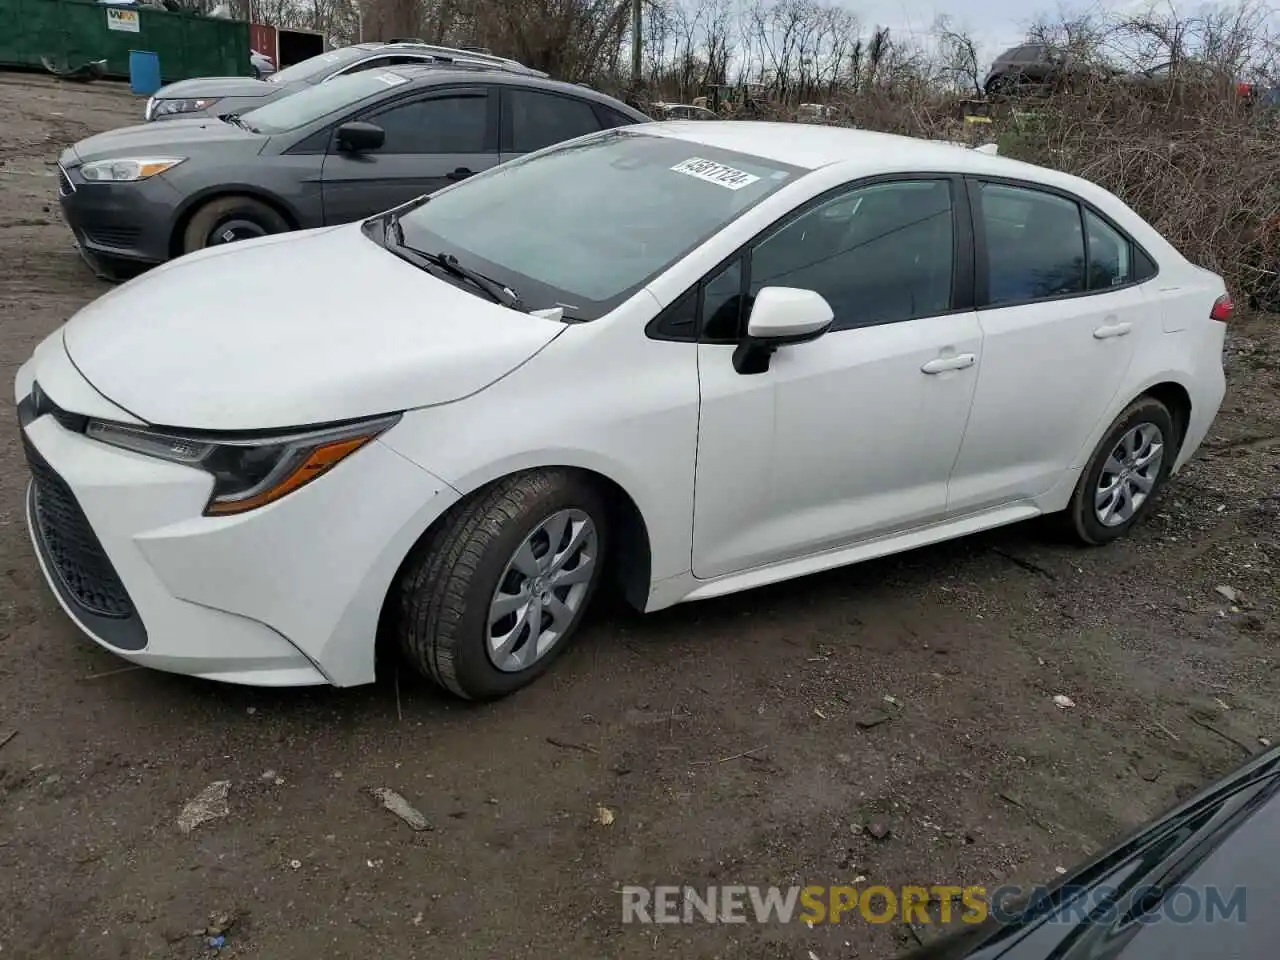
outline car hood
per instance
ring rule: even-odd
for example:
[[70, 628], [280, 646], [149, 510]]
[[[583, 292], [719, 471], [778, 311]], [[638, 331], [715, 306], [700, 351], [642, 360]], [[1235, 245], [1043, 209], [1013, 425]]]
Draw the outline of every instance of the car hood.
[[249, 77], [204, 77], [179, 81], [162, 87], [153, 95], [157, 99], [193, 99], [219, 97], [264, 97], [279, 93], [283, 86], [262, 81]]
[[194, 145], [242, 142], [249, 150], [260, 150], [267, 137], [207, 116], [168, 120], [163, 123], [146, 123], [116, 129], [78, 141], [70, 150], [72, 162], [89, 162], [94, 160], [145, 154], [155, 155], [176, 152], [181, 156]]
[[437, 278], [396, 257], [365, 236], [358, 223], [218, 246], [174, 260], [104, 295], [74, 316], [64, 327], [65, 348], [77, 369], [102, 395], [140, 419], [154, 425], [224, 431], [285, 428], [332, 422], [458, 400], [486, 387], [526, 361], [565, 329], [562, 323], [508, 309]]

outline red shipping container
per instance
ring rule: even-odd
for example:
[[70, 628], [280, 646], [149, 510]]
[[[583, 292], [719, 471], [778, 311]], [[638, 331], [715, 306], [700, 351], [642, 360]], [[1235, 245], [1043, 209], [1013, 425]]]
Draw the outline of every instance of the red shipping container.
[[277, 70], [281, 69], [279, 58], [277, 30], [274, 26], [252, 23], [250, 27], [250, 45], [252, 49], [271, 58]]

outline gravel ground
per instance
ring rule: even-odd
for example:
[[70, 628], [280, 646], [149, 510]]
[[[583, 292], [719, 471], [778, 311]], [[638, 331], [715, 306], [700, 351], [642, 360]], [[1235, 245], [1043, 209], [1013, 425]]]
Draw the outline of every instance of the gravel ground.
[[[534, 688], [490, 707], [461, 706], [406, 678], [356, 690], [271, 691], [224, 687], [126, 667], [76, 633], [40, 579], [21, 515], [26, 472], [13, 426], [0, 445], [0, 898], [0, 951], [5, 958], [193, 958], [211, 953], [197, 932], [221, 914], [231, 919], [222, 956], [288, 958], [339, 957], [890, 957], [916, 941], [903, 925], [624, 927], [617, 888], [628, 883], [909, 883], [992, 884], [1046, 879], [1235, 765], [1278, 728], [1276, 533], [1280, 514], [1280, 335], [1270, 318], [1244, 318], [1229, 340], [1229, 396], [1199, 460], [1171, 485], [1157, 514], [1125, 542], [1094, 552], [1058, 545], [1032, 524], [656, 615], [599, 610], [574, 649]], [[0, 377], [6, 384], [40, 338], [107, 288], [78, 261], [56, 206], [52, 159], [65, 143], [138, 118], [141, 105], [116, 85], [71, 86], [11, 73], [0, 77]], [[184, 834], [176, 824], [185, 803], [214, 781], [229, 781], [228, 814]], [[413, 832], [368, 795], [377, 786], [398, 790], [431, 821], [432, 830]], [[615, 813], [610, 826], [596, 822], [600, 804]], [[864, 829], [875, 821], [890, 832], [876, 840]]]

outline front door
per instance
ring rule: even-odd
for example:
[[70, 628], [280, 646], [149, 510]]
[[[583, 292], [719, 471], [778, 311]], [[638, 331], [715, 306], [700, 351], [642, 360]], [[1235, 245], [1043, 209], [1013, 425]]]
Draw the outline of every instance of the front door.
[[340, 152], [332, 141], [325, 159], [322, 180], [326, 224], [347, 222], [374, 215], [498, 164], [496, 99], [487, 88], [477, 86], [412, 96], [349, 118], [373, 123], [385, 131], [385, 141], [381, 149], [355, 154]]
[[971, 186], [979, 246], [978, 313], [984, 337], [984, 353], [969, 426], [952, 478], [950, 512], [961, 514], [1038, 496], [1071, 477], [1071, 467], [1124, 381], [1137, 341], [1159, 334], [1161, 321], [1138, 285], [1141, 278], [1131, 242], [1091, 211], [1067, 197], [1012, 183], [986, 182]]
[[[964, 187], [959, 179], [918, 178], [853, 187], [821, 200], [767, 235], [703, 284], [699, 357], [701, 408], [696, 470], [693, 565], [695, 576], [708, 578], [807, 555], [939, 520], [945, 514], [948, 478], [963, 437], [983, 348], [977, 317], [967, 304], [972, 252], [952, 198]], [[730, 359], [755, 293], [767, 285], [814, 289], [828, 300], [836, 317], [832, 330], [817, 341], [779, 349], [764, 374], [738, 375]]]

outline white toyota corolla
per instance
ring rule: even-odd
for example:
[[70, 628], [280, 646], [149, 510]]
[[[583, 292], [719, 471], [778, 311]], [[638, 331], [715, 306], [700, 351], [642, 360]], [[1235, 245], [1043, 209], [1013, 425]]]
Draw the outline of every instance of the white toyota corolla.
[[36, 556], [65, 611], [99, 644], [141, 665], [239, 683], [355, 685], [374, 679], [376, 633], [389, 630], [415, 667], [461, 697], [494, 698], [530, 682], [566, 647], [596, 588], [609, 578], [643, 611], [762, 585], [1044, 514], [1060, 513], [1081, 540], [1100, 545], [1128, 531], [1201, 442], [1223, 398], [1222, 344], [1232, 306], [1220, 277], [1193, 265], [1115, 196], [1084, 180], [955, 146], [827, 127], [736, 122], [679, 122], [605, 131], [516, 160], [367, 222], [248, 241], [183, 257], [102, 296], [46, 339], [16, 376], [22, 437], [33, 476], [26, 505]]

